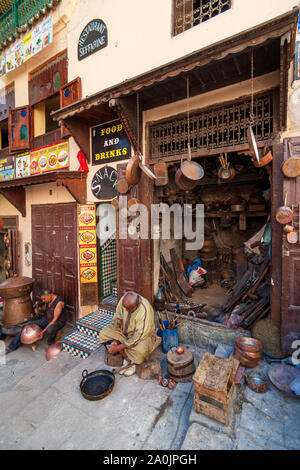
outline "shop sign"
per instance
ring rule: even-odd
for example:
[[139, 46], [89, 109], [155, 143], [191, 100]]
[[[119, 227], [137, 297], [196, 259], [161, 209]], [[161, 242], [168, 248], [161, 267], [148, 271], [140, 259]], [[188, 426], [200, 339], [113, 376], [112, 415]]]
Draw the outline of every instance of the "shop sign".
[[98, 19], [94, 19], [86, 25], [81, 34], [79, 38], [78, 45], [78, 60], [81, 60], [87, 57], [101, 49], [107, 46], [107, 28], [105, 24], [102, 20]]
[[30, 152], [28, 152], [16, 156], [16, 178], [21, 178], [30, 176]]
[[45, 47], [52, 42], [53, 36], [53, 30], [52, 17], [50, 16], [34, 28], [22, 39], [14, 43], [7, 51], [7, 52], [0, 56], [0, 76], [14, 70], [39, 52]]
[[92, 155], [92, 165], [106, 164], [112, 162], [125, 160], [131, 158], [131, 145], [126, 133], [120, 120], [116, 121], [110, 122], [103, 125], [96, 126], [91, 129]]
[[118, 194], [116, 184], [117, 186], [117, 172], [114, 168], [109, 166], [105, 166], [97, 171], [92, 179], [91, 188], [93, 194], [97, 199], [104, 200], [109, 200], [114, 198]]
[[78, 226], [79, 240], [80, 272], [80, 283], [93, 283], [97, 282], [97, 256], [96, 233], [96, 222], [95, 205], [80, 205], [78, 209]]
[[0, 159], [0, 181], [5, 181], [10, 180], [15, 178], [15, 161], [13, 156], [8, 156]]
[[53, 145], [46, 146], [34, 150], [30, 152], [30, 175], [34, 175], [46, 172], [59, 170], [63, 169], [67, 169], [69, 166], [69, 148], [68, 141], [64, 141]]

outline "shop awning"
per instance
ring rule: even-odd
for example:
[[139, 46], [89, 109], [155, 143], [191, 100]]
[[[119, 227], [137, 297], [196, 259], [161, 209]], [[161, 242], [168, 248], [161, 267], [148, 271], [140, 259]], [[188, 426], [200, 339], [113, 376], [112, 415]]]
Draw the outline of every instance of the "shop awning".
[[[282, 38], [287, 37], [289, 44], [294, 44], [298, 17], [298, 8], [271, 21], [202, 50], [193, 53], [131, 79], [92, 95], [52, 113], [54, 119], [60, 121], [68, 128], [89, 161], [90, 157], [89, 140], [89, 127], [120, 117], [132, 143], [136, 147], [137, 143], [136, 102], [136, 92], [140, 93], [140, 111], [186, 98], [186, 73], [190, 75], [190, 97], [242, 81], [250, 78], [250, 50], [254, 49], [255, 76], [263, 75], [280, 69]], [[290, 52], [289, 61], [293, 57]]]
[[0, 193], [21, 213], [23, 217], [26, 217], [26, 193], [25, 186], [55, 182], [57, 186], [64, 186], [76, 201], [78, 204], [86, 204], [87, 189], [86, 191], [86, 182], [87, 174], [81, 172], [60, 170], [58, 171], [48, 172], [43, 174], [0, 182]]

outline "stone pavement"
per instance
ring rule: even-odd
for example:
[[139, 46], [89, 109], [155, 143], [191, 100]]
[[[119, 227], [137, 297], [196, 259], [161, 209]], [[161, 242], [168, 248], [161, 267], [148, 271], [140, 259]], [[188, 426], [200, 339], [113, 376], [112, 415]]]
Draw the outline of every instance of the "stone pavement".
[[[136, 376], [128, 377], [117, 375], [114, 391], [103, 400], [93, 402], [83, 399], [79, 387], [83, 370], [92, 371], [103, 368], [111, 369], [104, 365], [104, 352], [102, 348], [85, 360], [74, 357], [64, 352], [47, 362], [45, 358], [46, 344], [43, 339], [34, 353], [29, 346], [23, 346], [6, 357], [6, 364], [0, 364], [0, 449], [14, 449], [125, 450], [208, 450], [300, 449], [300, 401], [282, 395], [271, 386], [267, 394], [255, 394], [244, 383], [236, 387], [233, 404], [230, 411], [230, 424], [227, 428], [221, 424], [195, 412], [193, 408], [194, 383], [177, 384], [174, 390], [165, 389], [153, 381], [143, 381]], [[196, 364], [200, 361], [206, 350], [189, 346], [195, 352]], [[163, 369], [167, 367], [161, 350], [155, 354], [162, 359]], [[259, 367], [266, 371], [269, 366], [262, 360]]]

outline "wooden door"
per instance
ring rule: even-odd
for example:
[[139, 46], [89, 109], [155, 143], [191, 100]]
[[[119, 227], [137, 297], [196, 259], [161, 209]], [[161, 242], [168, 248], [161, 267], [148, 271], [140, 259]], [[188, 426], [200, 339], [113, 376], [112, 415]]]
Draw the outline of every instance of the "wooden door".
[[70, 322], [74, 323], [77, 318], [78, 306], [78, 279], [77, 256], [77, 237], [76, 204], [58, 204], [54, 205], [32, 206], [32, 276], [36, 281], [34, 289], [34, 296], [38, 295], [39, 290], [43, 288], [49, 288], [64, 299]]
[[[128, 234], [128, 226], [130, 222], [130, 218], [128, 218], [126, 226], [124, 228], [122, 237], [120, 237], [120, 228], [119, 219], [117, 222], [117, 253], [118, 275], [118, 298], [120, 299], [126, 291], [131, 291], [140, 292], [139, 272], [140, 266], [140, 257], [139, 240], [133, 240]], [[138, 188], [136, 184], [126, 196], [119, 195], [119, 207], [122, 204], [127, 196], [127, 201], [131, 198], [137, 198], [138, 192]], [[117, 176], [118, 180], [125, 177], [127, 163], [117, 165]]]
[[[281, 311], [281, 335], [282, 345], [284, 345], [285, 336], [293, 332], [300, 333], [300, 291], [299, 287], [300, 273], [300, 242], [293, 244], [288, 243], [286, 234], [283, 231], [282, 250], [282, 288]], [[295, 225], [299, 237], [299, 216], [300, 194], [300, 177], [296, 178], [288, 178], [284, 177], [283, 190], [284, 195], [288, 192], [287, 199], [287, 205], [291, 206], [295, 205]], [[290, 141], [292, 153], [296, 156], [300, 156], [300, 137], [295, 138], [284, 139], [284, 161], [290, 157], [289, 142]]]
[[[134, 240], [128, 234], [128, 226], [132, 218], [128, 217], [126, 226], [124, 228], [124, 238], [120, 238], [120, 232], [119, 221], [117, 217], [117, 248], [118, 270], [118, 297], [120, 298], [126, 291], [131, 290], [139, 293], [151, 302], [152, 300], [152, 259], [151, 255], [152, 251], [150, 218], [152, 197], [153, 193], [153, 185], [149, 178], [143, 172], [141, 178], [139, 185], [135, 185], [127, 195], [127, 203], [130, 198], [136, 198], [148, 208], [148, 239], [142, 239]], [[117, 175], [118, 179], [125, 177], [127, 163], [117, 165]], [[121, 206], [123, 196], [119, 194], [119, 206]]]

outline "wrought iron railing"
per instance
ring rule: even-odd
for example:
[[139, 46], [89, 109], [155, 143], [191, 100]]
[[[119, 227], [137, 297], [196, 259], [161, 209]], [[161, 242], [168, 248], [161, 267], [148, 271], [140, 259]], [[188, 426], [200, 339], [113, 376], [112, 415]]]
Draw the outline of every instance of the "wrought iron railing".
[[12, 0], [12, 5], [0, 18], [0, 51], [5, 48], [20, 36], [21, 33], [25, 32], [31, 28], [35, 22], [51, 11], [60, 0]]

